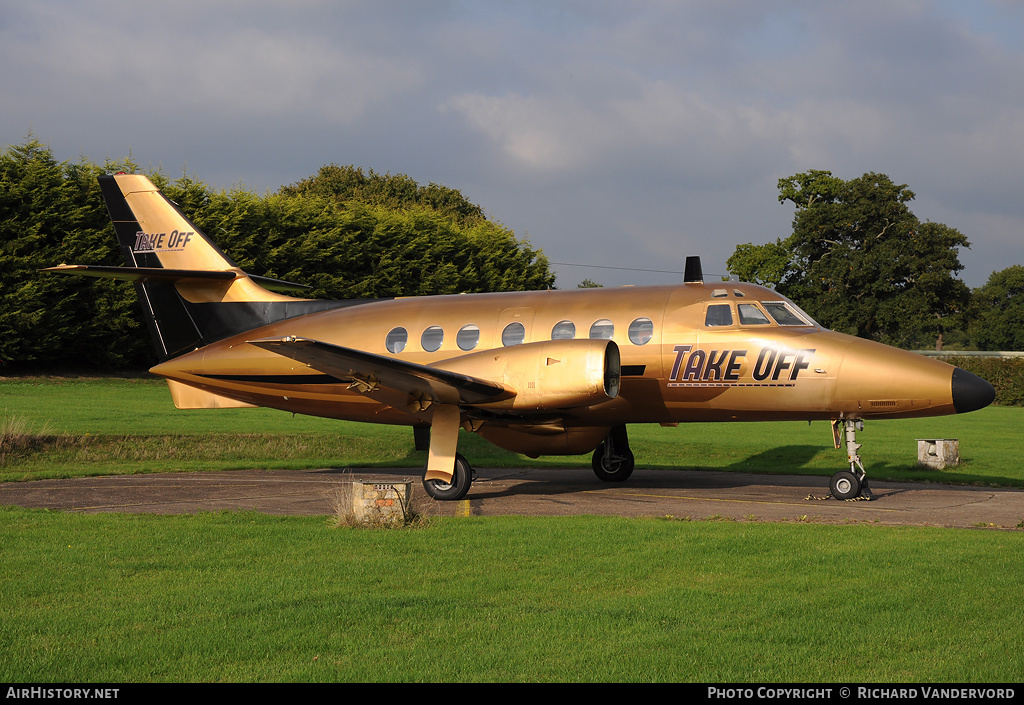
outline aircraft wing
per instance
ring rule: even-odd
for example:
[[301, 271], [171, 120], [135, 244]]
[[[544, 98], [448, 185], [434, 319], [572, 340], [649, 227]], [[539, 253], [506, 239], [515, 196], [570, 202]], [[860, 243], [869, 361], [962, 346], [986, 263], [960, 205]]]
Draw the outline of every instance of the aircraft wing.
[[370, 395], [380, 391], [382, 397], [391, 397], [393, 406], [412, 405], [414, 411], [423, 411], [432, 402], [467, 405], [474, 405], [505, 400], [516, 396], [515, 390], [503, 384], [458, 373], [396, 359], [311, 339], [290, 336], [283, 338], [268, 338], [246, 341], [250, 344], [306, 364], [315, 369], [341, 379], [351, 379], [353, 388], [362, 393]]

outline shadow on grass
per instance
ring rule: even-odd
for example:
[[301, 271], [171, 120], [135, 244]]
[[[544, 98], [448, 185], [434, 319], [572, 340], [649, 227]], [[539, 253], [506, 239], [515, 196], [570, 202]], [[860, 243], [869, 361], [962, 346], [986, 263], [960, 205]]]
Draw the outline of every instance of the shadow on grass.
[[789, 445], [765, 450], [721, 469], [727, 471], [735, 471], [755, 473], [788, 474], [821, 474], [821, 468], [807, 468], [808, 464], [821, 452], [821, 446], [799, 445]]

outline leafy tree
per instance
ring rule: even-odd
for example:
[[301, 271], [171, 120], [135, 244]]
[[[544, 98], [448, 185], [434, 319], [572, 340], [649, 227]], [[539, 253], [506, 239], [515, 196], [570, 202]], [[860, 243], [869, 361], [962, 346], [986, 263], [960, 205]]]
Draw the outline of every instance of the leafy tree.
[[730, 273], [738, 276], [740, 280], [774, 288], [779, 287], [790, 268], [791, 254], [783, 240], [776, 240], [776, 242], [763, 245], [744, 244], [738, 245], [734, 253], [727, 262], [727, 267]]
[[112, 228], [95, 179], [102, 169], [87, 163], [57, 163], [50, 149], [30, 135], [25, 144], [11, 147], [0, 156], [0, 295], [4, 301], [0, 311], [0, 359], [4, 368], [61, 364], [74, 368], [109, 368], [135, 364], [148, 345], [137, 314], [134, 289], [106, 281], [90, 281], [75, 277], [43, 276], [37, 270], [60, 263], [120, 264]]
[[970, 311], [969, 329], [972, 341], [980, 350], [1024, 350], [1024, 265], [1015, 265], [992, 273], [985, 285], [975, 290]]
[[824, 325], [840, 331], [905, 347], [915, 347], [936, 342], [941, 346], [942, 334], [956, 314], [964, 310], [971, 291], [954, 275], [964, 268], [959, 260], [959, 247], [970, 247], [966, 237], [947, 225], [919, 221], [907, 205], [915, 196], [905, 185], [895, 185], [887, 175], [870, 173], [849, 181], [838, 179], [829, 172], [814, 170], [779, 180], [779, 203], [791, 202], [796, 208], [791, 236], [765, 245], [741, 244], [727, 262], [728, 270], [744, 279], [772, 286], [795, 301]]
[[589, 278], [586, 278], [576, 285], [578, 289], [595, 288], [603, 288], [603, 285], [594, 281]]
[[367, 204], [384, 206], [393, 209], [402, 209], [417, 206], [427, 208], [461, 225], [470, 225], [485, 219], [483, 211], [480, 207], [468, 201], [458, 190], [432, 183], [427, 186], [421, 186], [413, 179], [405, 175], [378, 174], [371, 169], [367, 174], [360, 167], [331, 165], [322, 166], [316, 175], [280, 189], [279, 193], [288, 196], [322, 196], [342, 203], [356, 201]]
[[395, 209], [356, 201], [341, 203], [327, 196], [274, 194], [262, 200], [249, 193], [211, 194], [207, 205], [196, 209], [196, 224], [206, 232], [216, 234], [218, 243], [245, 271], [312, 285], [313, 289], [304, 295], [316, 298], [347, 299], [551, 288], [554, 278], [542, 253], [517, 239], [511, 231], [485, 220], [466, 227], [426, 208]]

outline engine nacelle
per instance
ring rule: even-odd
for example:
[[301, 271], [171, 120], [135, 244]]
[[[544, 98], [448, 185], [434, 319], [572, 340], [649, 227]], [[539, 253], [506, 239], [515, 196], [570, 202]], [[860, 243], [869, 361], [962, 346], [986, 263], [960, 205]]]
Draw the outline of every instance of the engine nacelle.
[[537, 342], [473, 353], [435, 363], [433, 367], [501, 383], [516, 390], [516, 397], [478, 407], [499, 410], [555, 410], [594, 405], [617, 397], [620, 383], [620, 356], [617, 344], [610, 340], [573, 339]]

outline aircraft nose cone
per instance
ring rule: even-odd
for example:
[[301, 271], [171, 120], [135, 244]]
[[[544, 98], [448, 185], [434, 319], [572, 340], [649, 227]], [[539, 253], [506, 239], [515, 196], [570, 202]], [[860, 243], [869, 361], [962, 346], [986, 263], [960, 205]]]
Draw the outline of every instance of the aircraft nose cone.
[[955, 368], [952, 374], [952, 400], [957, 413], [964, 413], [983, 408], [991, 403], [995, 397], [995, 391], [992, 385], [982, 378], [960, 368]]

